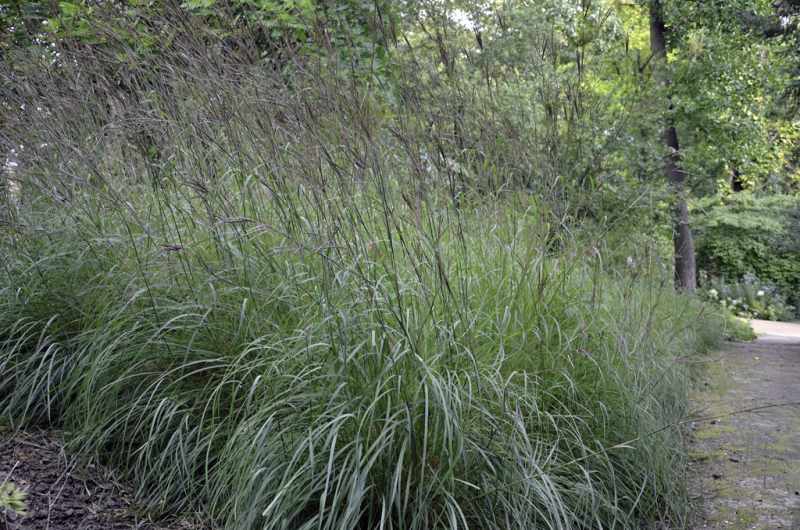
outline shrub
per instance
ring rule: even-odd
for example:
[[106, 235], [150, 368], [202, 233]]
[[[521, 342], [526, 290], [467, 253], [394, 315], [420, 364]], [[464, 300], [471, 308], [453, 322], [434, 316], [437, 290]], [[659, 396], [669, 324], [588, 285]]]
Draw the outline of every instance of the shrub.
[[725, 198], [715, 197], [698, 201], [694, 206], [694, 215], [696, 226], [698, 267], [706, 272], [709, 278], [719, 278], [732, 286], [741, 283], [744, 290], [753, 282], [747, 282], [746, 277], [756, 278], [765, 283], [766, 289], [780, 297], [785, 296], [789, 304], [797, 307], [800, 302], [800, 197], [776, 195], [762, 197], [748, 193], [738, 193]]
[[739, 342], [746, 342], [754, 340], [758, 337], [749, 322], [726, 311], [725, 314], [725, 321], [723, 333], [725, 339], [727, 340]]
[[703, 282], [704, 288], [701, 292], [706, 299], [714, 303], [718, 303], [724, 308], [739, 317], [772, 320], [788, 320], [793, 317], [795, 308], [787, 303], [785, 298], [774, 285], [763, 282], [753, 275], [747, 273], [740, 282], [729, 283], [719, 279], [707, 279]]

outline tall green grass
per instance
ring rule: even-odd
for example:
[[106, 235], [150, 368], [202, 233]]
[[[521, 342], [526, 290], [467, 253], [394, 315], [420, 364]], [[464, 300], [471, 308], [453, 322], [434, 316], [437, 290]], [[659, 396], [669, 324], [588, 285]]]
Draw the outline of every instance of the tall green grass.
[[[547, 201], [524, 194], [475, 195], [454, 185], [450, 166], [422, 168], [420, 154], [436, 152], [424, 137], [406, 136], [366, 114], [362, 95], [326, 85], [292, 87], [247, 71], [236, 76], [180, 67], [147, 90], [139, 105], [97, 129], [106, 101], [57, 83], [45, 92], [36, 78], [14, 94], [48, 110], [26, 115], [14, 131], [29, 147], [0, 237], [0, 413], [20, 427], [36, 424], [62, 428], [74, 451], [121, 469], [153, 515], [197, 510], [209, 522], [227, 529], [523, 529], [636, 528], [659, 520], [680, 526], [685, 519], [685, 454], [677, 422], [686, 414], [686, 356], [716, 341], [721, 321], [693, 299], [673, 293], [668, 273], [653, 253], [638, 252], [630, 267], [609, 266], [621, 252], [554, 214]], [[159, 140], [160, 155], [129, 146], [143, 131]]]
[[[150, 509], [160, 512], [197, 508], [227, 528], [631, 528], [648, 519], [681, 517], [685, 495], [681, 481], [684, 456], [677, 427], [652, 434], [685, 414], [686, 375], [679, 358], [697, 348], [708, 323], [701, 308], [652, 277], [618, 277], [603, 269], [601, 254], [575, 255], [576, 248], [550, 253], [535, 210], [497, 204], [459, 212], [435, 209], [427, 213], [437, 238], [413, 225], [413, 212], [375, 196], [339, 197], [336, 222], [297, 215], [294, 227], [282, 225], [266, 199], [251, 202], [259, 222], [192, 229], [180, 225], [182, 248], [158, 246], [170, 228], [160, 225], [155, 203], [177, 217], [180, 205], [141, 189], [131, 214], [74, 207], [59, 212], [33, 205], [4, 240], [4, 274], [0, 291], [0, 411], [21, 425], [37, 422], [63, 427], [75, 448], [125, 470]], [[300, 193], [290, 198], [299, 215], [304, 199]]]

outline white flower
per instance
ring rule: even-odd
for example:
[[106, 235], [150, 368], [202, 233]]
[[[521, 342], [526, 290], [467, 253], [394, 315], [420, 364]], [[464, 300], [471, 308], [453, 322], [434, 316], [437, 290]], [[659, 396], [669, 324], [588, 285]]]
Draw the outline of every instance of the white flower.
[[712, 288], [708, 292], [708, 294], [711, 298], [716, 299], [717, 299], [718, 295], [719, 294], [717, 290]]
[[766, 293], [762, 290], [760, 290], [757, 292], [757, 296], [759, 297], [763, 297], [765, 294]]

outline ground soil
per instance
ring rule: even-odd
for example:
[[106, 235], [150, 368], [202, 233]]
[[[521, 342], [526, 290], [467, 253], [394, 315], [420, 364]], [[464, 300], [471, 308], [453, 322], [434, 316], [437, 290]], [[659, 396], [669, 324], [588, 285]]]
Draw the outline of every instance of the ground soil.
[[704, 373], [701, 389], [693, 397], [694, 415], [700, 419], [694, 423], [690, 451], [691, 487], [696, 509], [695, 529], [727, 529], [800, 530], [800, 325], [753, 321], [753, 327], [760, 338], [750, 343], [727, 344], [721, 352], [712, 356]]
[[176, 530], [197, 528], [185, 520], [160, 525], [149, 521], [139, 514], [126, 489], [109, 471], [95, 466], [83, 466], [65, 453], [58, 433], [33, 432], [17, 433], [0, 430], [0, 484], [8, 480], [27, 493], [26, 501], [28, 514], [23, 517], [13, 513], [0, 511], [0, 530]]

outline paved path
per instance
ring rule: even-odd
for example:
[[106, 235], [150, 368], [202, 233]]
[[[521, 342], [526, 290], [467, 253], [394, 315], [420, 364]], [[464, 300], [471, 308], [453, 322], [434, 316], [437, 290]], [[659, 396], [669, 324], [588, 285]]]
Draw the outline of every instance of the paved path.
[[760, 337], [752, 343], [729, 344], [711, 360], [703, 382], [703, 390], [693, 396], [694, 414], [705, 419], [695, 422], [691, 446], [692, 493], [697, 507], [695, 529], [781, 529], [800, 530], [800, 324], [753, 321], [753, 328]]

